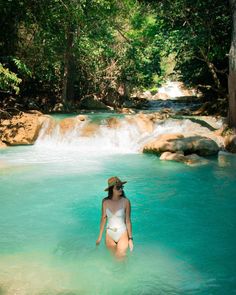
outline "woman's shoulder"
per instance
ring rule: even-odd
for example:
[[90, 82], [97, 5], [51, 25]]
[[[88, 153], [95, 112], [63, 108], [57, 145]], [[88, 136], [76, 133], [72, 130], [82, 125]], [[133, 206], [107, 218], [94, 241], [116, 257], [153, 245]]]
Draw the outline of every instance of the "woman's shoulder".
[[130, 204], [130, 200], [126, 197], [122, 197], [124, 203], [126, 204]]
[[108, 197], [104, 197], [102, 201], [103, 204], [108, 203], [106, 202], [110, 199]]

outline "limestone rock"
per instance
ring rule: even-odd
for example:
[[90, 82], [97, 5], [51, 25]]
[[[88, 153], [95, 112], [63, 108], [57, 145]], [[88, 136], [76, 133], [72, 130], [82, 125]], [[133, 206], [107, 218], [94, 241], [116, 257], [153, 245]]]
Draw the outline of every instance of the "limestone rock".
[[77, 115], [76, 118], [77, 120], [82, 121], [82, 122], [87, 120], [89, 118], [85, 115]]
[[185, 156], [184, 156], [183, 152], [180, 151], [175, 153], [167, 152], [162, 153], [160, 160], [164, 160], [171, 161], [181, 162], [191, 166], [207, 164], [208, 162], [208, 160], [201, 157], [196, 154], [192, 154]]
[[154, 128], [154, 124], [151, 116], [144, 114], [141, 113], [134, 116], [128, 116], [126, 117], [126, 121], [129, 123], [137, 126], [141, 133], [150, 133], [152, 132]]
[[159, 154], [168, 151], [174, 153], [178, 151], [182, 151], [186, 154], [196, 153], [196, 154], [204, 156], [216, 154], [218, 152], [219, 148], [215, 141], [209, 138], [201, 136], [191, 136], [185, 137], [181, 134], [166, 134], [160, 136], [156, 139], [144, 145], [143, 152], [147, 152]]
[[194, 136], [186, 139], [191, 142], [193, 146], [193, 152], [199, 155], [205, 156], [217, 154], [219, 150], [219, 148], [215, 141], [209, 138], [200, 136]]
[[108, 127], [113, 128], [115, 129], [120, 127], [121, 125], [121, 124], [120, 120], [114, 117], [110, 117], [112, 118], [109, 118], [106, 120], [107, 124]]
[[89, 123], [85, 125], [81, 130], [80, 136], [81, 135], [83, 137], [89, 137], [94, 135], [98, 132], [99, 126], [99, 125], [93, 123]]
[[165, 152], [161, 154], [160, 159], [161, 160], [175, 161], [179, 162], [183, 162], [185, 161], [185, 157], [183, 153], [181, 152], [174, 153], [170, 152]]
[[73, 130], [76, 124], [76, 119], [74, 118], [64, 118], [66, 119], [61, 120], [59, 124], [60, 130], [61, 133], [64, 134], [69, 132]]
[[209, 161], [206, 159], [197, 155], [198, 154], [191, 154], [186, 156], [185, 155], [185, 160], [184, 162], [188, 165], [193, 166], [200, 165], [204, 165], [208, 163]]
[[37, 138], [41, 127], [42, 123], [40, 120], [41, 113], [33, 114], [27, 113], [23, 113], [21, 114], [16, 116], [11, 119], [1, 121], [0, 128], [0, 132], [1, 136], [0, 140], [4, 142], [8, 145], [22, 145], [33, 144]]
[[147, 142], [143, 148], [143, 152], [149, 152], [159, 154], [168, 151], [173, 153], [181, 149], [174, 148], [173, 143], [175, 140], [185, 137], [181, 134], [165, 134], [161, 135], [156, 139], [153, 140], [148, 143]]
[[226, 135], [224, 142], [225, 148], [228, 152], [235, 153], [236, 153], [236, 135], [228, 135], [227, 137]]
[[3, 148], [5, 148], [7, 145], [3, 142], [0, 140], [0, 149]]
[[170, 98], [170, 96], [168, 94], [164, 93], [158, 93], [154, 95], [154, 99], [159, 100], [157, 99], [162, 100], [166, 100]]
[[221, 167], [228, 167], [232, 165], [232, 154], [224, 151], [219, 151], [218, 156], [218, 165]]
[[127, 114], [131, 114], [135, 113], [132, 109], [125, 107], [124, 107], [120, 109], [118, 107], [117, 111], [120, 113]]

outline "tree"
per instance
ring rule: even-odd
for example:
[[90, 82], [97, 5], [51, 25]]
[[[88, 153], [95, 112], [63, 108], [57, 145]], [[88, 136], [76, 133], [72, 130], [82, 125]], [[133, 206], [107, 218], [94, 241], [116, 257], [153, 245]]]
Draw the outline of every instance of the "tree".
[[233, 21], [232, 32], [232, 37], [230, 50], [229, 55], [229, 76], [228, 80], [229, 98], [229, 99], [228, 122], [229, 126], [235, 128], [236, 130], [236, 0], [230, 0], [230, 5], [232, 16]]

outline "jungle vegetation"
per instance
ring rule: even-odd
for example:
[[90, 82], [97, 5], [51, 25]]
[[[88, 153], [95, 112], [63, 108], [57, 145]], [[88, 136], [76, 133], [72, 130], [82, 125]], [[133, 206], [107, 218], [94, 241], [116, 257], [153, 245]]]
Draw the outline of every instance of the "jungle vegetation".
[[51, 110], [56, 103], [61, 103], [69, 109], [87, 95], [96, 95], [98, 99], [105, 100], [109, 96], [114, 96], [120, 98], [127, 97], [135, 90], [157, 89], [167, 79], [183, 81], [186, 85], [196, 87], [204, 94], [204, 98], [217, 108], [222, 107], [222, 113], [226, 114], [228, 106], [228, 94], [229, 52], [231, 41], [233, 5], [224, 0], [210, 1], [212, 0], [121, 0], [5, 0], [0, 3], [0, 109], [37, 109], [47, 112]]

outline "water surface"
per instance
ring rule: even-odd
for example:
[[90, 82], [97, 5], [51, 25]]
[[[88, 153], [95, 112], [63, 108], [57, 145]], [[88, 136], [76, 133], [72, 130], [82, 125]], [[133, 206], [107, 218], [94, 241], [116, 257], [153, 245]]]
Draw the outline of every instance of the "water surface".
[[[236, 238], [235, 234], [236, 224], [236, 158], [232, 155], [224, 155], [220, 158], [210, 158], [207, 165], [196, 167], [190, 167], [180, 163], [160, 161], [156, 156], [139, 154], [136, 148], [127, 141], [128, 148], [119, 147], [113, 149], [108, 153], [103, 140], [97, 145], [99, 137], [83, 143], [81, 148], [73, 141], [68, 145], [48, 140], [38, 142], [35, 146], [14, 147], [0, 151], [0, 184], [1, 188], [0, 201], [0, 294], [52, 295], [57, 294], [109, 295], [114, 294], [156, 295], [163, 294], [236, 294]], [[127, 182], [124, 189], [132, 205], [132, 216], [134, 243], [134, 252], [129, 254], [124, 262], [118, 262], [107, 252], [103, 241], [99, 247], [94, 246], [98, 235], [102, 200], [106, 195], [104, 189], [107, 185], [107, 178], [115, 174]]]

